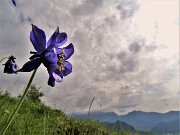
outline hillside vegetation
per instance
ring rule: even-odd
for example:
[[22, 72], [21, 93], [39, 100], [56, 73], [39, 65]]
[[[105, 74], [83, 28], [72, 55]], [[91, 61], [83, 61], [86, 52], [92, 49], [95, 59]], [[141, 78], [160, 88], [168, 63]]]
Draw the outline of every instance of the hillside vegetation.
[[[33, 85], [32, 85], [30, 90], [26, 99], [22, 105], [19, 111], [16, 115], [13, 121], [8, 129], [6, 133], [6, 135], [127, 135], [131, 133], [125, 132], [126, 131], [121, 132], [117, 132], [108, 130], [104, 127], [97, 121], [90, 119], [83, 120], [71, 118], [72, 117], [67, 117], [62, 111], [57, 109], [53, 109], [47, 106], [43, 103], [41, 102], [40, 97], [44, 95], [38, 91], [40, 89]], [[0, 96], [0, 131], [2, 130], [9, 117], [14, 109], [15, 105], [17, 104], [21, 96], [17, 97], [11, 97], [9, 93], [8, 92], [2, 93], [1, 91]]]

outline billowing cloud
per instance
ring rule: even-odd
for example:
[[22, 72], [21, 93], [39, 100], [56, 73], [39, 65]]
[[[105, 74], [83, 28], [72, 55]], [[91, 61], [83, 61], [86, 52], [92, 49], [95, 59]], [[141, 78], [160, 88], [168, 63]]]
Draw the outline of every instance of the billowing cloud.
[[[100, 110], [107, 111], [114, 111], [118, 113], [126, 113], [133, 110], [156, 111], [165, 111], [178, 109], [178, 86], [178, 54], [175, 52], [169, 52], [168, 56], [163, 57], [160, 53], [167, 52], [169, 45], [157, 40], [160, 32], [161, 25], [158, 23], [158, 33], [156, 28], [152, 33], [152, 37], [146, 33], [138, 30], [139, 26], [138, 16], [143, 6], [141, 1], [133, 0], [117, 0], [112, 1], [98, 0], [80, 0], [74, 1], [60, 0], [47, 1], [35, 0], [30, 2], [18, 0], [16, 8], [7, 1], [0, 1], [0, 20], [1, 24], [0, 29], [0, 51], [1, 57], [13, 54], [17, 59], [17, 63], [21, 66], [27, 61], [30, 55], [29, 52], [34, 49], [29, 39], [29, 33], [31, 30], [31, 23], [34, 23], [45, 31], [47, 38], [52, 34], [58, 25], [61, 31], [65, 31], [68, 36], [67, 44], [71, 42], [75, 45], [75, 53], [69, 61], [73, 64], [73, 72], [64, 79], [63, 83], [56, 84], [55, 88], [51, 88], [47, 84], [48, 75], [46, 70], [42, 65], [38, 70], [33, 83], [42, 87], [42, 90], [45, 95], [42, 99], [46, 104], [63, 109], [66, 113], [81, 112], [87, 112], [91, 101], [95, 97], [91, 110], [96, 111]], [[22, 90], [26, 84], [31, 73], [24, 73], [16, 75], [10, 75], [2, 74], [4, 68], [0, 68], [0, 84], [1, 90], [6, 90], [11, 91], [14, 95], [22, 94]], [[177, 43], [173, 43], [176, 49]], [[156, 32], [156, 38], [153, 37]], [[154, 28], [154, 21], [152, 25]]]

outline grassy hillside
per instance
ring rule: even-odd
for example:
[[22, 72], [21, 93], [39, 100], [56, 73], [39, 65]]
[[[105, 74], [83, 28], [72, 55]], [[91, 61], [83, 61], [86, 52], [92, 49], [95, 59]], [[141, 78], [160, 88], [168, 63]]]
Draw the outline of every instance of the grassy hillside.
[[[29, 100], [25, 100], [25, 101], [20, 109], [20, 110], [13, 121], [7, 132], [7, 135], [45, 135], [43, 134], [52, 135], [59, 135], [74, 134], [78, 135], [79, 134], [105, 134], [106, 132], [98, 123], [89, 119], [84, 121], [80, 120], [71, 119], [66, 116], [61, 110], [53, 109], [39, 102], [34, 102]], [[0, 97], [0, 130], [2, 130], [3, 126], [9, 117], [14, 108], [15, 104], [17, 103], [19, 99], [18, 98], [10, 97], [9, 95], [5, 94], [1, 94]]]
[[[16, 115], [13, 121], [8, 129], [6, 133], [6, 135], [119, 135], [127, 135], [130, 133], [124, 132], [118, 132], [109, 131], [100, 125], [100, 123], [91, 119], [83, 120], [79, 120], [68, 117], [60, 110], [54, 109], [52, 109], [41, 102], [37, 100], [31, 100], [27, 98], [22, 105], [19, 111]], [[20, 98], [16, 97], [12, 97], [7, 93], [0, 93], [0, 132], [7, 121], [15, 106], [19, 100]]]

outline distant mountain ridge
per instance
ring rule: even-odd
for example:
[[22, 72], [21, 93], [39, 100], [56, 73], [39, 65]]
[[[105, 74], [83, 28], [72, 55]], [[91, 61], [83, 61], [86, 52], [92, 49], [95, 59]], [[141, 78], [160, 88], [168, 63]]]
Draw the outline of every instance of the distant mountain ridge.
[[179, 124], [180, 121], [177, 119], [172, 121], [166, 122], [161, 122], [159, 123], [150, 130], [153, 131], [156, 133], [165, 133], [163, 134], [168, 133], [180, 133], [180, 122]]
[[161, 122], [167, 122], [177, 119], [179, 119], [179, 114], [180, 112], [178, 111], [172, 111], [165, 113], [150, 112], [134, 111], [127, 114], [128, 115], [123, 115], [119, 116], [119, 120], [123, 121], [128, 123], [137, 129], [140, 130], [148, 131], [156, 125]]
[[119, 121], [117, 121], [114, 123], [105, 122], [101, 122], [104, 127], [114, 130], [119, 132], [121, 131], [125, 131], [132, 132], [130, 133], [136, 132], [135, 128], [132, 126], [124, 122], [122, 122], [118, 120]]
[[[117, 115], [116, 113], [112, 112], [92, 112], [90, 113], [90, 117], [95, 118], [93, 119], [99, 120], [102, 122], [107, 122], [114, 123], [119, 120], [120, 121], [125, 122], [133, 126], [136, 130], [147, 131], [151, 131], [156, 129], [158, 127], [156, 127], [159, 123], [163, 122], [171, 124], [173, 124], [173, 122], [171, 121], [178, 120], [178, 121], [180, 120], [179, 115], [180, 117], [180, 111], [172, 111], [165, 113], [150, 112], [136, 111], [132, 111], [125, 115]], [[88, 117], [87, 114], [74, 114], [73, 117], [80, 118], [86, 118]], [[178, 131], [175, 132], [179, 132], [179, 128], [178, 127]], [[159, 129], [158, 132], [160, 132]], [[175, 131], [175, 128], [174, 129]]]

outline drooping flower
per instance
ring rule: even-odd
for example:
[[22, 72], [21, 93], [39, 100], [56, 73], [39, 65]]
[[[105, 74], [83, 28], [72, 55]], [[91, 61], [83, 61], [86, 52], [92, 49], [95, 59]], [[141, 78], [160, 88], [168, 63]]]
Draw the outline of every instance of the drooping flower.
[[46, 67], [49, 74], [48, 85], [52, 86], [53, 88], [55, 85], [55, 81], [57, 82], [61, 82], [63, 81], [63, 77], [66, 76], [72, 72], [72, 66], [69, 62], [65, 61], [74, 53], [74, 48], [72, 43], [67, 46], [68, 47], [60, 48], [67, 40], [67, 34], [63, 32], [59, 33], [59, 29], [58, 26], [55, 32], [54, 32], [46, 44], [46, 36], [43, 30], [32, 24], [32, 30], [30, 33], [30, 40], [32, 43], [36, 52], [32, 52], [32, 51], [29, 53], [34, 54], [30, 57], [30, 61], [29, 61], [23, 65], [23, 67], [18, 71], [21, 72], [30, 72], [35, 69], [36, 69], [43, 63], [45, 67]]
[[17, 73], [18, 68], [19, 70], [18, 66], [15, 61], [16, 58], [15, 57], [11, 55], [10, 57], [9, 55], [8, 61], [4, 64], [2, 65], [5, 65], [4, 69], [4, 73], [11, 74]]

